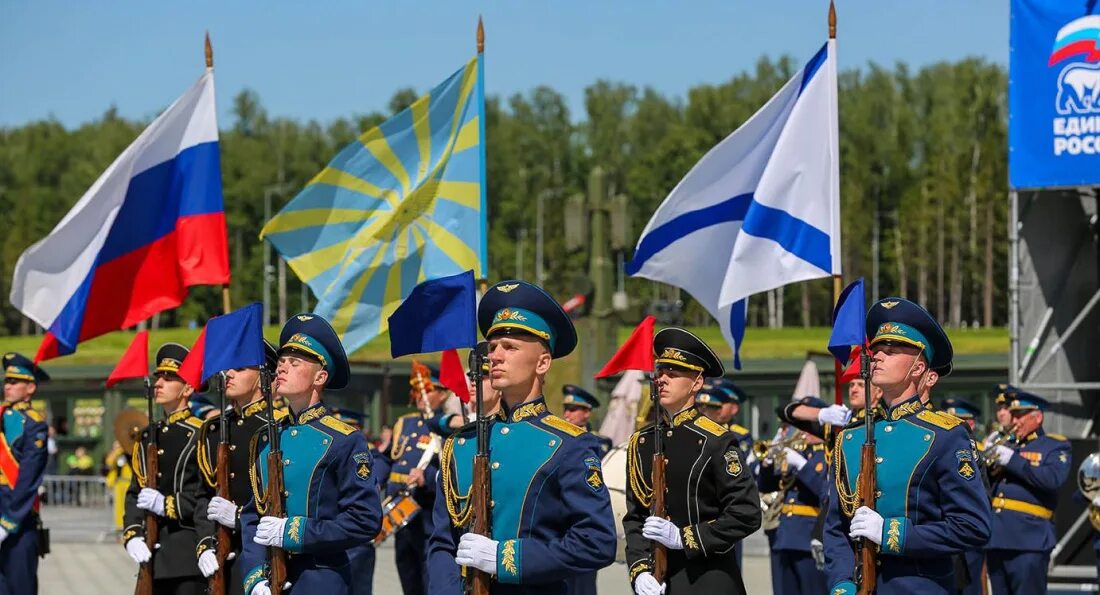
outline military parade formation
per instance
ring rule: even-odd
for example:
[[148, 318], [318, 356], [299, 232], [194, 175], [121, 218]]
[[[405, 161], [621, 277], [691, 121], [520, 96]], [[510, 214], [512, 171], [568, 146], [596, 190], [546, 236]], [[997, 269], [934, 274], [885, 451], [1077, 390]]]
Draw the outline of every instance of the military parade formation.
[[[416, 410], [398, 418], [388, 443], [371, 447], [360, 430], [361, 417], [327, 406], [323, 394], [349, 385], [348, 358], [328, 321], [307, 312], [285, 322], [277, 346], [265, 342], [262, 364], [220, 371], [215, 380], [226, 405], [206, 421], [193, 415], [187, 399], [197, 390], [180, 375], [189, 350], [172, 342], [157, 349], [148, 396], [164, 415], [137, 434], [129, 460], [133, 473], [126, 495], [122, 546], [139, 569], [137, 592], [161, 594], [370, 593], [376, 545], [392, 538], [402, 593], [597, 593], [596, 573], [616, 561], [617, 529], [625, 536], [625, 579], [637, 595], [746, 592], [739, 545], [762, 527], [768, 539], [774, 593], [1045, 593], [1059, 490], [1073, 469], [1068, 440], [1043, 430], [1044, 398], [1003, 384], [992, 392], [996, 429], [978, 442], [980, 408], [961, 398], [930, 399], [929, 375], [951, 370], [954, 352], [948, 336], [927, 310], [903, 298], [880, 299], [866, 314], [870, 386], [857, 376], [848, 383], [848, 405], [829, 405], [813, 394], [777, 409], [779, 429], [772, 440], [755, 440], [733, 418], [746, 394], [730, 380], [720, 359], [703, 340], [682, 328], [668, 327], [654, 334], [651, 418], [625, 442], [626, 513], [615, 519], [603, 465], [613, 459], [611, 440], [592, 432], [587, 419], [600, 400], [578, 385], [564, 385], [562, 418], [551, 413], [543, 392], [554, 361], [569, 355], [579, 342], [572, 322], [554, 299], [539, 287], [515, 279], [491, 286], [481, 298], [476, 321], [485, 340], [473, 353], [467, 384], [481, 405], [481, 412], [445, 410], [449, 395], [436, 370], [414, 363], [410, 399]], [[49, 375], [27, 357], [5, 354], [5, 394], [0, 461], [0, 593], [36, 593], [36, 562], [48, 544], [37, 510], [45, 457], [46, 426], [31, 397]], [[873, 495], [865, 492], [863, 447], [874, 424]], [[873, 568], [860, 564], [869, 553]]]

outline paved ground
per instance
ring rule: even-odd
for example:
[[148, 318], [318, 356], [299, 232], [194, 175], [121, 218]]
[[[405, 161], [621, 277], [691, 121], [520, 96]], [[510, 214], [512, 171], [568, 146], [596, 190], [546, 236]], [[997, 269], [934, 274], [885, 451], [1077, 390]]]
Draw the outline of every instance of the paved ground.
[[[136, 567], [129, 559], [121, 546], [115, 544], [55, 543], [51, 554], [42, 563], [39, 569], [40, 593], [52, 595], [112, 595], [131, 592], [136, 576]], [[393, 559], [393, 547], [384, 546], [379, 550], [374, 582], [374, 592], [379, 595], [392, 595], [401, 593]], [[755, 594], [771, 594], [767, 556], [746, 556], [746, 591]], [[626, 571], [623, 565], [616, 564], [602, 571], [599, 577], [599, 594], [604, 595], [631, 595], [626, 581]]]

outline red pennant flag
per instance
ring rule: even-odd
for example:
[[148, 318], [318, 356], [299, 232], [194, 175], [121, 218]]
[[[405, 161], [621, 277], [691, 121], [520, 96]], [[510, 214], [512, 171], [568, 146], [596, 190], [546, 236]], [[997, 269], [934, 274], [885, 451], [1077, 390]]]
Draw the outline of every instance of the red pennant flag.
[[145, 377], [149, 370], [148, 356], [149, 344], [149, 333], [147, 329], [137, 333], [131, 343], [114, 369], [107, 378], [105, 385], [109, 388], [125, 379]]
[[442, 352], [439, 373], [439, 379], [441, 384], [453, 392], [464, 403], [470, 403], [470, 394], [468, 388], [466, 376], [459, 356], [456, 349], [451, 349]]
[[839, 376], [838, 383], [842, 385], [860, 378], [861, 368], [859, 353], [859, 346], [853, 346], [850, 353], [848, 363]]
[[655, 320], [654, 316], [647, 316], [637, 327], [606, 365], [594, 377], [601, 378], [613, 375], [621, 371], [630, 370], [653, 371], [654, 365], [653, 343]]
[[182, 363], [177, 373], [183, 380], [196, 389], [202, 385], [201, 381], [205, 351], [205, 343], [206, 327], [205, 325], [191, 348], [187, 356]]

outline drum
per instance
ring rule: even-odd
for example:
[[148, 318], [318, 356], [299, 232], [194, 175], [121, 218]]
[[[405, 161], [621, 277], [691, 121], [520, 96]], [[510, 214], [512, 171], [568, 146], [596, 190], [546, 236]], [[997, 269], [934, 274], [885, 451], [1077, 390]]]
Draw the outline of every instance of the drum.
[[420, 506], [408, 493], [399, 493], [383, 501], [382, 506], [381, 528], [378, 534], [374, 539], [374, 544], [380, 544], [391, 535], [407, 525], [415, 515], [422, 511]]
[[625, 562], [625, 532], [623, 528], [622, 521], [627, 509], [627, 445], [623, 444], [610, 450], [602, 459], [602, 469], [605, 483], [608, 488], [616, 526], [617, 542], [617, 561]]

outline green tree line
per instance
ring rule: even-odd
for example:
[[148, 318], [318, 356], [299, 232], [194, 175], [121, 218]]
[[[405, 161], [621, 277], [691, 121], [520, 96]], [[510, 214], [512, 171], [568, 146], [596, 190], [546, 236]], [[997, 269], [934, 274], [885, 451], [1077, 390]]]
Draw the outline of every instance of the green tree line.
[[[874, 64], [840, 73], [839, 84], [844, 281], [863, 275], [878, 296], [899, 295], [917, 300], [949, 325], [1005, 325], [1007, 318], [1006, 74], [1002, 67], [976, 58], [912, 69], [901, 63], [890, 68]], [[609, 79], [597, 81], [584, 90], [584, 114], [572, 114], [563, 95], [545, 85], [509, 97], [489, 96], [486, 107], [490, 279], [535, 275], [536, 198], [545, 197], [543, 257], [545, 285], [562, 300], [575, 292], [588, 267], [586, 251], [569, 251], [564, 236], [566, 197], [585, 190], [588, 174], [596, 165], [607, 171], [613, 193], [628, 196], [632, 238], [636, 238], [659, 202], [704, 153], [749, 118], [797, 71], [799, 64], [785, 57], [760, 59], [754, 67], [721, 84], [693, 86], [683, 98]], [[263, 299], [264, 248], [257, 235], [265, 218], [265, 196], [275, 213], [338, 151], [362, 132], [412, 103], [418, 91], [407, 87], [393, 94], [388, 113], [353, 115], [327, 123], [269, 117], [255, 91], [244, 91], [232, 99], [232, 118], [221, 126], [222, 169], [233, 280], [231, 291], [234, 304]], [[52, 118], [0, 130], [0, 336], [36, 330], [7, 300], [18, 254], [49, 231], [113, 159], [134, 139], [148, 122], [125, 119], [112, 107], [96, 120], [70, 130]], [[832, 281], [822, 280], [787, 287], [750, 300], [750, 325], [793, 326], [829, 324]], [[641, 279], [624, 279], [633, 310], [623, 316], [624, 323], [635, 324], [634, 309], [645, 309], [654, 298], [685, 300], [684, 321], [707, 325], [709, 317], [687, 296]], [[158, 325], [185, 325], [219, 312], [218, 288], [199, 287], [183, 306], [158, 318]], [[293, 314], [301, 305], [301, 286], [288, 269], [286, 308]]]

